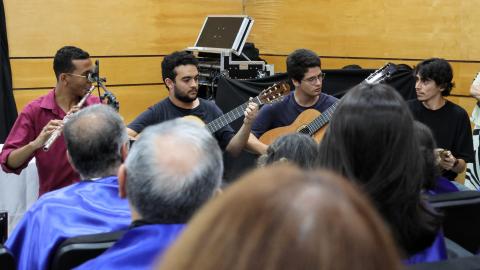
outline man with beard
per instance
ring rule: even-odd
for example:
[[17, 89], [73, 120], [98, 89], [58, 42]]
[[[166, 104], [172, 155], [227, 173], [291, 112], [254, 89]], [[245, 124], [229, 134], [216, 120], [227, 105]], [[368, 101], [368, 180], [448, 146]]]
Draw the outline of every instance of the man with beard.
[[252, 131], [255, 136], [259, 137], [269, 130], [275, 128], [289, 125], [304, 111], [308, 109], [314, 109], [320, 112], [324, 112], [326, 110], [338, 100], [335, 97], [322, 93], [322, 86], [324, 75], [321, 69], [321, 62], [319, 57], [315, 52], [305, 49], [298, 49], [291, 53], [287, 58], [286, 63], [288, 75], [295, 87], [295, 91], [293, 91], [285, 98], [280, 102], [263, 106], [253, 126]]
[[[198, 60], [190, 53], [183, 51], [179, 51], [165, 56], [162, 62], [162, 76], [169, 93], [168, 97], [149, 108], [128, 125], [128, 132], [129, 136], [134, 137], [138, 136], [146, 127], [152, 125], [176, 118], [191, 115], [196, 116], [203, 120], [205, 123], [209, 123], [222, 115], [222, 111], [212, 102], [197, 97], [198, 91]], [[254, 102], [250, 103], [245, 111], [245, 117], [243, 125], [237, 133], [228, 125], [213, 134], [222, 149], [233, 155], [238, 155], [244, 147], [249, 150], [256, 153], [264, 153], [266, 149], [250, 132], [252, 123], [258, 111], [258, 106]]]

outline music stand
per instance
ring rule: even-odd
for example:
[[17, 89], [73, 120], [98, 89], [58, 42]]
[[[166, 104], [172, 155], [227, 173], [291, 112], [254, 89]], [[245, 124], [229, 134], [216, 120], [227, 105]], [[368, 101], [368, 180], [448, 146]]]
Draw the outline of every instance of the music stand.
[[230, 54], [232, 52], [237, 55], [240, 55], [249, 33], [253, 25], [254, 20], [252, 18], [245, 15], [209, 15], [205, 20], [194, 46], [186, 49], [189, 50], [201, 52], [220, 53]]

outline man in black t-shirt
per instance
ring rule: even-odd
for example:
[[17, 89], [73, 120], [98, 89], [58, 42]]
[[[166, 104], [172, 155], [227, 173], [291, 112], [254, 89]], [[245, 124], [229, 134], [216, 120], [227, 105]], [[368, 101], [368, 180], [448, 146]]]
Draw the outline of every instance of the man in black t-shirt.
[[454, 180], [457, 175], [465, 170], [466, 166], [466, 162], [472, 162], [474, 158], [472, 137], [470, 123], [467, 112], [461, 107], [446, 99], [454, 85], [452, 82], [453, 76], [452, 68], [446, 60], [437, 58], [433, 58], [422, 61], [415, 69], [416, 84], [415, 84], [417, 99], [409, 102], [409, 106], [415, 118], [426, 125], [431, 129], [437, 143], [439, 156], [439, 165], [443, 171], [442, 175], [450, 180]]
[[[198, 91], [198, 61], [192, 54], [182, 51], [165, 56], [162, 62], [162, 74], [164, 82], [169, 92], [168, 97], [149, 108], [128, 125], [127, 131], [130, 137], [136, 137], [148, 126], [176, 118], [192, 115], [196, 116], [208, 123], [222, 115], [222, 111], [212, 102], [197, 97]], [[215, 132], [214, 135], [222, 149], [233, 155], [238, 155], [244, 147], [248, 150], [258, 154], [265, 153], [266, 149], [250, 132], [252, 123], [256, 116], [258, 111], [258, 105], [252, 102], [246, 107], [244, 123], [238, 132], [235, 134], [233, 129], [228, 125]]]

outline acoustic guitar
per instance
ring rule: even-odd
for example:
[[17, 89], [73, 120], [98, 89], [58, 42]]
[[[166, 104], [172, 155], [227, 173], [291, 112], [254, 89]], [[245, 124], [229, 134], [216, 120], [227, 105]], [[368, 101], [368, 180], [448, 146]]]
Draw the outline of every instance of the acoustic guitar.
[[[339, 101], [337, 101], [322, 113], [314, 109], [308, 109], [299, 114], [293, 123], [287, 126], [272, 129], [264, 133], [259, 139], [262, 142], [269, 145], [277, 138], [286, 134], [298, 132], [306, 134], [313, 137], [318, 142], [320, 142], [326, 130], [327, 125], [331, 119]], [[396, 65], [389, 63], [368, 76], [362, 83], [374, 84], [382, 82], [391, 76], [396, 70]]]
[[[206, 124], [206, 127], [211, 134], [212, 134], [231, 123], [242, 116], [244, 116], [244, 112], [250, 102], [253, 102], [259, 105], [266, 104], [270, 104], [281, 100], [290, 93], [290, 85], [286, 82], [280, 82], [269, 87], [265, 89], [257, 96], [252, 99], [247, 101], [225, 114]], [[183, 117], [185, 118], [199, 123], [204, 124], [203, 120], [198, 117], [193, 115]]]

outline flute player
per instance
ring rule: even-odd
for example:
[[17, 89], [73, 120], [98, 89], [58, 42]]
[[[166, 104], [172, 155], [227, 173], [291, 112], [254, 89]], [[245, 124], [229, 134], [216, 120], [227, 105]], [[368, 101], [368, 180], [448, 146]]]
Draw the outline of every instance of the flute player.
[[[79, 109], [77, 105], [91, 86], [88, 77], [89, 73], [93, 72], [94, 66], [88, 53], [79, 48], [71, 46], [65, 46], [57, 51], [54, 58], [53, 68], [56, 76], [57, 82], [55, 87], [45, 95], [33, 100], [26, 106], [18, 117], [6, 140], [0, 155], [0, 162], [2, 169], [6, 172], [19, 174], [32, 158], [35, 157], [39, 178], [39, 195], [71, 184], [78, 181], [80, 177], [73, 169], [67, 160], [65, 143], [62, 135], [51, 147], [47, 153], [41, 150], [51, 133], [63, 125], [62, 119], [69, 113]], [[100, 103], [99, 97], [89, 96], [83, 106]]]

